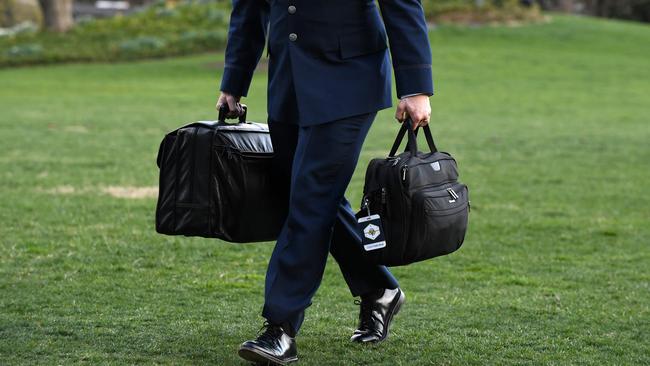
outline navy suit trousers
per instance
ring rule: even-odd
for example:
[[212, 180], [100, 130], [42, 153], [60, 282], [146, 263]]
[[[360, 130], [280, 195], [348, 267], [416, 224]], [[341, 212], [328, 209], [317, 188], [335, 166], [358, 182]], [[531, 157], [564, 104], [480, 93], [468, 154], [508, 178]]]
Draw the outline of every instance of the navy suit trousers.
[[361, 256], [360, 234], [356, 229], [356, 219], [350, 204], [344, 195], [353, 173], [365, 138], [377, 112], [362, 114], [314, 125], [300, 126], [296, 123], [298, 112], [294, 96], [289, 93], [285, 96], [286, 119], [281, 121], [268, 119], [274, 151], [275, 177], [279, 190], [289, 201], [288, 215], [278, 238], [268, 266], [265, 285], [265, 302], [262, 315], [272, 323], [290, 324], [294, 332], [298, 332], [304, 317], [304, 312], [320, 284], [329, 252], [336, 259], [353, 296], [357, 296], [383, 288], [396, 288], [399, 284], [386, 267], [364, 263]]

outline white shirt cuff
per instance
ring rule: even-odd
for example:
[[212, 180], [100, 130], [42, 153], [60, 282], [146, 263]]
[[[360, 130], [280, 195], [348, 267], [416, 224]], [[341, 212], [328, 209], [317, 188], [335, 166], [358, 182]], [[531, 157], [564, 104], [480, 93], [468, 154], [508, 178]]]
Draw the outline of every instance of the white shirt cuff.
[[399, 99], [402, 99], [408, 97], [419, 95], [424, 95], [431, 96], [425, 93], [412, 93], [414, 94], [410, 94], [404, 95], [399, 97]]

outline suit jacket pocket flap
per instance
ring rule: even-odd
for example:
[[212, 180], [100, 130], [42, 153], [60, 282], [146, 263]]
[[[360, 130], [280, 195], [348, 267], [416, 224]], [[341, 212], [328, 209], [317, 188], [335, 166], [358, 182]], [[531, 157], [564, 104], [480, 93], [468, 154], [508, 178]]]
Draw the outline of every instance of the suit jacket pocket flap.
[[342, 60], [344, 59], [376, 52], [387, 48], [386, 39], [382, 32], [378, 30], [363, 30], [339, 35], [340, 52]]

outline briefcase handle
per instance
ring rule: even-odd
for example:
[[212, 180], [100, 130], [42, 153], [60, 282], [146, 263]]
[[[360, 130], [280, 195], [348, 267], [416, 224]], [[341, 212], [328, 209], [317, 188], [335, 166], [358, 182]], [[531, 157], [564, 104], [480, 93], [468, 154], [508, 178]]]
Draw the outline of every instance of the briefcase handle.
[[[227, 103], [225, 103], [220, 106], [218, 113], [218, 123], [221, 124], [227, 124], [225, 121], [227, 117], [228, 112], [230, 112], [229, 107]], [[243, 113], [238, 117], [239, 119], [239, 123], [246, 123], [247, 106], [244, 104], [240, 104], [243, 110]], [[235, 118], [237, 117], [232, 117]]]
[[[404, 135], [408, 132], [408, 136], [407, 145], [404, 151], [409, 151], [413, 157], [417, 154], [417, 131], [420, 127], [419, 125], [414, 132], [412, 128], [412, 121], [410, 117], [407, 117], [403, 122], [388, 156], [393, 157], [397, 151], [403, 139]], [[438, 150], [434, 142], [429, 126], [426, 125], [421, 128], [424, 130], [425, 137], [429, 148], [431, 152], [437, 152]]]

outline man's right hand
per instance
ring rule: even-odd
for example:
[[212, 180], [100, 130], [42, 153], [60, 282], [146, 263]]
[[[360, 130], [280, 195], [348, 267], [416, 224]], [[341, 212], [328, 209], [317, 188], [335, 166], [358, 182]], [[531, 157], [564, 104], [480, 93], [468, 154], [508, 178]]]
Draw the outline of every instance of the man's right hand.
[[227, 104], [229, 111], [227, 115], [228, 118], [235, 118], [241, 116], [243, 113], [243, 109], [239, 103], [241, 97], [239, 96], [236, 97], [226, 92], [222, 91], [220, 95], [216, 104], [216, 108], [218, 112], [222, 105]]

